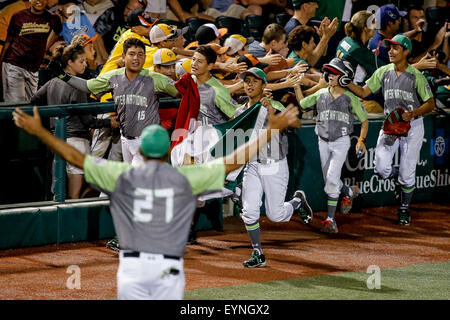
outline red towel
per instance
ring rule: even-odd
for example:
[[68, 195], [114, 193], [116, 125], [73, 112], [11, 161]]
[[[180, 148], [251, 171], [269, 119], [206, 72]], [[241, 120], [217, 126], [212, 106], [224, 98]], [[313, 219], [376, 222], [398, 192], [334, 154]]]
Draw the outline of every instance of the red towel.
[[177, 118], [178, 109], [176, 108], [170, 108], [166, 109], [160, 109], [158, 110], [160, 118], [161, 124], [165, 129], [169, 130], [174, 127], [176, 116]]
[[177, 133], [177, 129], [186, 129], [177, 139], [172, 141], [172, 148], [182, 141], [186, 137], [189, 130], [193, 131], [195, 128], [189, 127], [191, 123], [195, 123], [198, 117], [200, 106], [200, 98], [198, 89], [196, 84], [189, 73], [186, 73], [174, 84], [176, 88], [182, 96], [175, 125], [175, 129], [174, 133], [178, 134]]

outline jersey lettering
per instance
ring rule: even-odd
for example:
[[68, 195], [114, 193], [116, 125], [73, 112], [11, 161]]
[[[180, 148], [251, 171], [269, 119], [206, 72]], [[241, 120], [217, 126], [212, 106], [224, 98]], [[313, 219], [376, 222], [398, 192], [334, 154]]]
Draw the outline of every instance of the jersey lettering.
[[348, 52], [351, 48], [351, 45], [344, 40], [341, 42], [341, 47], [346, 51]]
[[170, 223], [173, 217], [174, 199], [174, 189], [170, 188], [160, 189], [156, 189], [136, 188], [134, 193], [133, 212], [134, 216], [133, 220], [137, 222], [148, 223], [152, 221], [153, 215], [151, 212], [153, 208], [154, 197], [162, 198], [166, 198], [165, 205], [166, 208], [165, 213], [165, 222]]
[[147, 107], [148, 105], [148, 101], [147, 97], [138, 95], [130, 94], [126, 94], [122, 95], [118, 95], [115, 97], [115, 101], [116, 105], [126, 105], [124, 104], [130, 105], [134, 105], [140, 107]]
[[350, 122], [349, 115], [346, 113], [338, 111], [332, 110], [325, 110], [321, 112], [320, 113], [319, 115], [320, 121], [326, 121], [333, 120], [342, 122], [346, 124], [349, 124]]
[[384, 98], [385, 100], [394, 99], [400, 99], [405, 100], [411, 102], [415, 102], [415, 101], [411, 92], [403, 91], [405, 90], [395, 89], [386, 89], [384, 93]]

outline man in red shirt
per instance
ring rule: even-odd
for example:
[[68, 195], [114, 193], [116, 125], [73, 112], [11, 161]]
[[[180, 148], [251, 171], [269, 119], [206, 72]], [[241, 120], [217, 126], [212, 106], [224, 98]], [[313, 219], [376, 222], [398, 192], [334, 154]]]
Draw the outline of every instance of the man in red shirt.
[[2, 67], [2, 72], [4, 99], [6, 102], [29, 101], [32, 95], [37, 91], [38, 77], [38, 71], [44, 57], [47, 48], [62, 30], [62, 25], [58, 16], [52, 14], [46, 10], [47, 0], [30, 0], [30, 8], [20, 11], [13, 15], [8, 30], [8, 36], [0, 59], [0, 63], [3, 62]]

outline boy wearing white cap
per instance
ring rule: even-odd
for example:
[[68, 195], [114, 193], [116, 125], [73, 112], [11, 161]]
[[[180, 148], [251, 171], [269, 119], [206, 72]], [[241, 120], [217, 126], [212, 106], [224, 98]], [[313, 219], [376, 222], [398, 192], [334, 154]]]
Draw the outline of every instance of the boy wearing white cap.
[[238, 57], [249, 53], [249, 45], [254, 42], [254, 38], [252, 37], [246, 38], [239, 34], [233, 34], [225, 40], [224, 46], [229, 46], [229, 48], [227, 52], [227, 55], [231, 57]]

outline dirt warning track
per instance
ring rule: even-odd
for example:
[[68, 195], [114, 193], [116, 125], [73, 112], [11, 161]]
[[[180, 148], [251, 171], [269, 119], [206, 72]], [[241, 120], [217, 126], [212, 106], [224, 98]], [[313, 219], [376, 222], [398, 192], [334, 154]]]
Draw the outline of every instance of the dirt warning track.
[[[344, 216], [337, 214], [339, 233], [335, 235], [327, 235], [319, 232], [320, 222], [327, 215], [323, 212], [315, 213], [312, 224], [305, 227], [296, 216], [290, 223], [274, 223], [265, 218], [261, 219], [262, 243], [268, 267], [256, 269], [244, 269], [241, 263], [251, 255], [251, 246], [243, 224], [239, 217], [224, 218], [224, 231], [203, 231], [198, 234], [199, 245], [188, 246], [185, 257], [186, 290], [236, 285], [255, 282], [279, 280], [351, 271], [365, 271], [369, 265], [376, 265], [383, 269], [430, 262], [450, 261], [450, 204], [414, 204], [411, 209], [412, 223], [408, 228], [396, 225], [396, 209], [392, 207], [371, 208]], [[106, 240], [93, 242], [72, 243], [32, 248], [0, 251], [0, 299], [110, 299], [116, 297], [116, 274], [118, 266], [118, 255], [105, 247]], [[80, 289], [70, 289], [70, 280], [75, 268], [80, 268]]]

